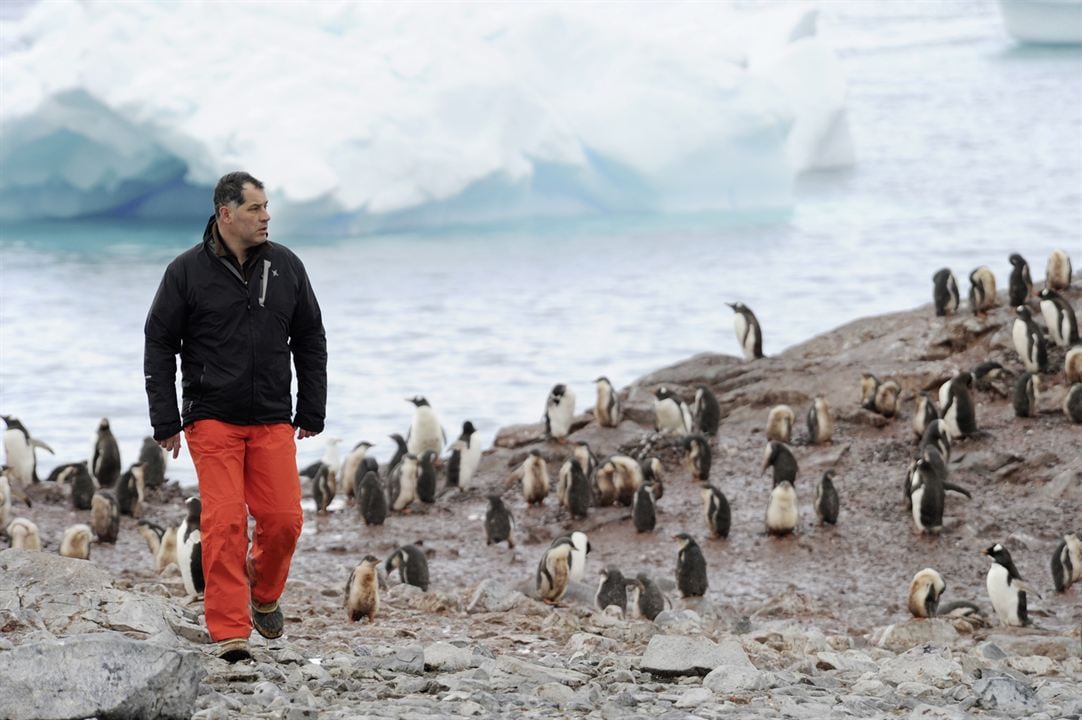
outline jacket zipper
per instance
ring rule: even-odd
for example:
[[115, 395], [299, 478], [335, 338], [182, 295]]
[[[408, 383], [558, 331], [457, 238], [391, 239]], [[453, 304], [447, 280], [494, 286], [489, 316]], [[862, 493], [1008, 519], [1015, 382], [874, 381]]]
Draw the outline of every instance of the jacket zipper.
[[221, 263], [244, 287], [246, 299], [246, 307], [250, 354], [250, 366], [249, 370], [250, 384], [250, 389], [248, 413], [248, 423], [253, 424], [253, 414], [255, 390], [255, 359], [254, 336], [252, 325], [252, 302], [250, 286], [238, 269], [225, 257], [214, 255]]

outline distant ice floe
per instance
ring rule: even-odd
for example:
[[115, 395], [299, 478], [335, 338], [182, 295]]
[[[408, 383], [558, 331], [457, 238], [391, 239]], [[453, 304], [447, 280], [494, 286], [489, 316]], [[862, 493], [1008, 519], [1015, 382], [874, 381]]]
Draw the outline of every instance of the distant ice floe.
[[854, 155], [846, 118], [846, 86], [840, 61], [816, 33], [816, 11], [803, 5], [762, 12], [738, 12], [713, 4], [659, 4], [92, 3], [40, 2], [16, 17], [0, 17], [3, 101], [0, 105], [0, 220], [116, 215], [162, 219], [201, 216], [209, 213], [209, 189], [223, 172], [243, 168], [266, 180], [276, 218], [352, 230], [585, 216], [601, 213], [750, 212], [788, 207], [794, 177], [805, 170], [851, 165]]
[[1040, 44], [1082, 44], [1082, 0], [999, 0], [999, 5], [1007, 32], [1021, 42]]

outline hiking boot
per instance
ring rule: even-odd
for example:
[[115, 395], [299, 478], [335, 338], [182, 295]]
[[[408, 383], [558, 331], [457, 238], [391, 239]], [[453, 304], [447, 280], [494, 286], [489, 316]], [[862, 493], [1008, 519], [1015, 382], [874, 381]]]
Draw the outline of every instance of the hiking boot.
[[275, 639], [282, 636], [284, 625], [284, 617], [277, 600], [266, 604], [261, 604], [253, 601], [251, 605], [252, 611], [252, 624], [259, 634], [268, 639]]
[[224, 640], [219, 642], [216, 649], [216, 656], [230, 663], [234, 663], [244, 660], [248, 660], [252, 658], [249, 648], [247, 638], [239, 637]]

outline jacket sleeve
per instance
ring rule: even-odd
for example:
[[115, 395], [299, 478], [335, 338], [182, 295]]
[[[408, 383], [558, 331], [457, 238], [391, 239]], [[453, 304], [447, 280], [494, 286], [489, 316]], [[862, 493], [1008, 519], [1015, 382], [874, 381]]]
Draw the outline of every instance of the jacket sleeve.
[[297, 265], [298, 295], [290, 328], [290, 346], [298, 376], [298, 394], [294, 426], [314, 432], [323, 432], [326, 410], [327, 384], [327, 353], [326, 338], [319, 305], [303, 265], [298, 258], [293, 257]]
[[154, 439], [161, 441], [182, 431], [181, 417], [178, 409], [176, 393], [176, 356], [181, 350], [187, 315], [183, 272], [175, 260], [166, 270], [145, 321], [144, 373], [146, 390], [148, 396], [150, 420], [154, 430]]

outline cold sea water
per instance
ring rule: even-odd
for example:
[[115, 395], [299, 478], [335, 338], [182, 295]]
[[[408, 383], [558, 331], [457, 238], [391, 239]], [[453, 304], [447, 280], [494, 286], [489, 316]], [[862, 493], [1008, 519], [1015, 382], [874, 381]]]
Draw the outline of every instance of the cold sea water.
[[[345, 439], [345, 447], [367, 438], [382, 459], [393, 450], [387, 434], [407, 431], [412, 408], [404, 398], [424, 394], [438, 412], [450, 437], [470, 418], [488, 445], [499, 426], [540, 420], [547, 391], [558, 381], [571, 384], [581, 409], [593, 404], [593, 379], [604, 373], [620, 388], [643, 374], [704, 351], [738, 354], [726, 301], [741, 300], [756, 311], [769, 355], [854, 318], [913, 307], [931, 300], [931, 273], [951, 266], [965, 294], [969, 270], [987, 263], [1006, 286], [1009, 252], [1021, 251], [1040, 279], [1049, 251], [1061, 246], [1082, 266], [1082, 49], [1019, 47], [1006, 36], [993, 3], [849, 3], [824, 3], [820, 31], [837, 48], [849, 78], [849, 120], [857, 156], [854, 167], [800, 178], [790, 212], [733, 219], [713, 217], [619, 218], [336, 238], [275, 235], [303, 258], [323, 308], [330, 355], [327, 433]], [[86, 457], [98, 419], [109, 417], [126, 465], [135, 459], [148, 424], [141, 364], [145, 313], [167, 261], [197, 241], [203, 222], [167, 227], [105, 220], [1, 227], [0, 240], [0, 412], [17, 415], [58, 454], [39, 455], [40, 469]], [[188, 484], [195, 477], [185, 452], [168, 473]], [[301, 462], [319, 457], [324, 443], [319, 439], [299, 445]]]

